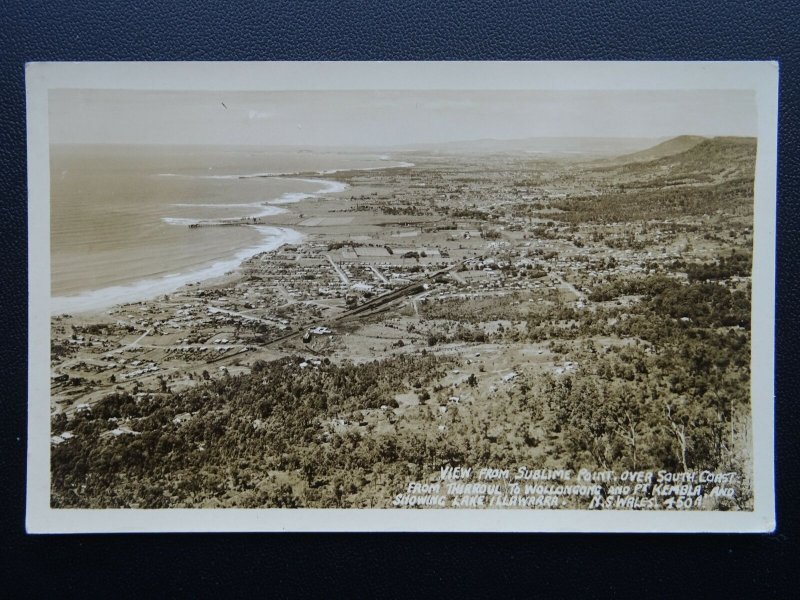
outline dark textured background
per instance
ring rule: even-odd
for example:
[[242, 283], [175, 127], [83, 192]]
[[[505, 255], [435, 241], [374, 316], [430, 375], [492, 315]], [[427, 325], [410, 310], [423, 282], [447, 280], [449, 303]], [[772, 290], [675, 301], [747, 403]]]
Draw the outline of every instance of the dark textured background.
[[[797, 585], [798, 426], [796, 349], [797, 325], [791, 309], [797, 299], [798, 221], [798, 10], [796, 1], [724, 2], [717, 0], [655, 2], [651, 0], [438, 2], [347, 0], [340, 2], [287, 1], [237, 2], [110, 0], [52, 2], [7, 0], [0, 2], [0, 251], [0, 304], [3, 327], [0, 348], [0, 451], [2, 522], [0, 533], [0, 590], [26, 589], [24, 596], [88, 591], [129, 594], [224, 594], [248, 582], [259, 595], [281, 595], [416, 596], [433, 586], [455, 594], [496, 595], [509, 584], [522, 596], [693, 595], [785, 595]], [[555, 535], [253, 535], [25, 536], [24, 531], [26, 368], [26, 229], [24, 61], [46, 60], [275, 60], [313, 60], [507, 59], [516, 60], [717, 60], [774, 59], [781, 61], [779, 197], [776, 447], [777, 457], [778, 531], [772, 535], [733, 536]]]

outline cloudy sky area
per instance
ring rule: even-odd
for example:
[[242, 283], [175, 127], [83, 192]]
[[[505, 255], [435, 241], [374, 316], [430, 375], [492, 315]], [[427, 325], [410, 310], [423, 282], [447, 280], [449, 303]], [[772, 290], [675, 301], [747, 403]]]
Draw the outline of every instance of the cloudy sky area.
[[81, 90], [54, 90], [50, 92], [50, 138], [53, 143], [209, 144], [333, 146], [395, 146], [479, 139], [518, 139], [532, 137], [636, 137], [659, 138], [684, 134], [756, 136], [755, 95], [749, 91], [384, 91], [276, 92]]

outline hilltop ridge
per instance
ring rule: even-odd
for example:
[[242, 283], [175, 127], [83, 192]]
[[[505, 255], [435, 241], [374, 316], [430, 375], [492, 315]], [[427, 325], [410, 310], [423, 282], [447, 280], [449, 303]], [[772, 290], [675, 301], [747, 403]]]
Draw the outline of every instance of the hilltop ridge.
[[[757, 142], [756, 138], [740, 137], [703, 138], [695, 144], [691, 140], [674, 138], [641, 153], [636, 153], [640, 157], [649, 155], [665, 154], [660, 157], [647, 160], [630, 159], [631, 155], [621, 156], [610, 164], [605, 162], [596, 165], [593, 172], [604, 177], [610, 177], [625, 185], [638, 184], [648, 187], [692, 183], [710, 182], [740, 178], [753, 179]], [[663, 154], [675, 149], [675, 153]]]
[[695, 147], [699, 144], [710, 139], [703, 136], [685, 135], [681, 135], [667, 140], [649, 148], [639, 151], [617, 157], [614, 162], [647, 162], [687, 151]]

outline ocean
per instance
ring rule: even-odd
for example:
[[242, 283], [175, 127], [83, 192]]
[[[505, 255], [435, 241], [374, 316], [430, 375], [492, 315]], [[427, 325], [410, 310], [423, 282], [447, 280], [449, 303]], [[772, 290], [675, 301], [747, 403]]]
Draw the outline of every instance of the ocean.
[[[140, 300], [171, 292], [187, 283], [214, 277], [234, 269], [249, 256], [302, 240], [302, 235], [292, 229], [268, 225], [270, 217], [286, 211], [285, 205], [309, 197], [341, 192], [347, 187], [324, 176], [339, 170], [384, 168], [403, 164], [389, 161], [387, 156], [335, 152], [231, 147], [86, 145], [53, 145], [50, 154], [51, 228], [51, 312], [55, 314], [102, 309], [120, 303]], [[264, 224], [235, 227], [188, 227], [196, 223], [239, 222], [256, 217]]]

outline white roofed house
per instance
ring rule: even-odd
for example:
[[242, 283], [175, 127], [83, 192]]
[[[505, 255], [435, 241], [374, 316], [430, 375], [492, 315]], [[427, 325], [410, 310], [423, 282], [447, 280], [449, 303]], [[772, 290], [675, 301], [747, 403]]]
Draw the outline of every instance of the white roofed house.
[[173, 418], [172, 422], [176, 425], [180, 425], [190, 420], [192, 416], [191, 413], [185, 412], [187, 413], [182, 413]]

